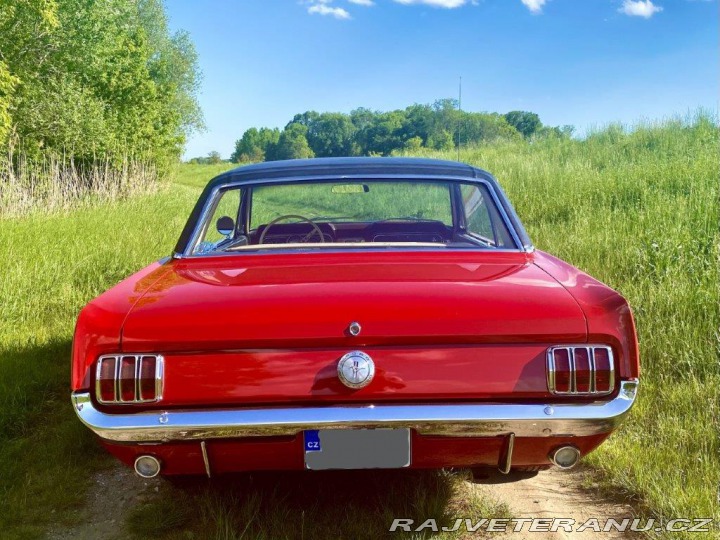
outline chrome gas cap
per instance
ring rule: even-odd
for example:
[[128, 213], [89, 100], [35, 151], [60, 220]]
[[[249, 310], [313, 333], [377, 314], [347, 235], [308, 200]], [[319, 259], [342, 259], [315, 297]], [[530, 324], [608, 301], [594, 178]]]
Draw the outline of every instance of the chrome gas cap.
[[337, 369], [339, 378], [344, 385], [350, 388], [357, 389], [365, 387], [372, 381], [375, 371], [374, 363], [371, 357], [365, 353], [360, 351], [353, 351], [346, 354], [339, 360]]

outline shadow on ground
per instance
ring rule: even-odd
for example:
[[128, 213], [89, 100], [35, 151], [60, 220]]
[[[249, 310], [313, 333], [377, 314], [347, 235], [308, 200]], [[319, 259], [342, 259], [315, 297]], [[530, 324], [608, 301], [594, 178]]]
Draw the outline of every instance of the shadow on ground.
[[41, 538], [48, 525], [74, 522], [73, 511], [84, 506], [85, 490], [93, 474], [109, 462], [88, 431], [77, 420], [69, 400], [69, 360], [71, 344], [69, 340], [55, 340], [44, 344], [28, 347], [3, 348], [0, 353], [0, 472], [0, 535], [4, 538]]
[[[450, 525], [457, 515], [484, 517], [490, 515], [503, 517], [504, 508], [476, 495], [466, 482], [469, 477], [467, 471], [326, 471], [279, 473], [260, 473], [233, 475], [211, 480], [184, 479], [162, 487], [163, 494], [154, 501], [134, 508], [127, 521], [130, 532], [141, 538], [208, 537], [222, 539], [249, 538], [399, 538], [397, 533], [390, 534], [388, 530], [394, 518], [409, 518], [420, 524], [428, 518], [435, 518], [439, 526]], [[434, 531], [427, 531], [422, 537], [436, 535]]]

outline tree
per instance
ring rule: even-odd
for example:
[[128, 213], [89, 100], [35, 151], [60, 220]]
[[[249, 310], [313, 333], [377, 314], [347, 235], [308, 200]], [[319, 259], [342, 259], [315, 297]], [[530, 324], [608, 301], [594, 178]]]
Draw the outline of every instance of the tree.
[[265, 128], [258, 130], [255, 128], [250, 128], [243, 134], [242, 138], [236, 141], [235, 145], [235, 149], [230, 159], [234, 162], [259, 162], [265, 160], [269, 148], [277, 144], [280, 136], [280, 132], [277, 128], [273, 129]]
[[406, 108], [404, 112], [404, 121], [401, 130], [402, 138], [407, 141], [415, 137], [419, 137], [424, 145], [426, 144], [432, 130], [434, 122], [434, 115], [432, 107], [429, 105], [414, 104]]
[[[202, 127], [202, 119], [196, 97], [199, 79], [196, 54], [187, 33], [170, 33], [161, 0], [115, 0], [104, 2], [81, 0], [0, 0], [0, 107], [0, 115], [8, 115], [24, 152], [31, 158], [50, 153], [61, 153], [78, 162], [133, 157], [159, 164], [166, 164], [178, 158], [189, 132]], [[14, 81], [9, 89], [4, 72], [10, 73]]]
[[[319, 114], [315, 113], [315, 117], [307, 121], [307, 140], [315, 155], [319, 157], [332, 157], [352, 155], [353, 139], [356, 129], [350, 118], [346, 115], [339, 113], [327, 113]], [[313, 113], [304, 113], [308, 115]]]
[[290, 123], [283, 131], [279, 137], [278, 143], [269, 149], [268, 153], [268, 159], [275, 160], [301, 159], [314, 157], [314, 154], [308, 143], [306, 135], [307, 131], [307, 127], [299, 123]]
[[469, 144], [485, 142], [490, 142], [498, 140], [506, 140], [519, 139], [521, 136], [515, 128], [508, 123], [504, 116], [496, 113], [486, 113], [462, 112], [459, 125], [460, 142], [463, 144]]
[[217, 151], [212, 151], [208, 153], [207, 159], [207, 163], [210, 164], [218, 164], [222, 162], [222, 158], [221, 154]]
[[17, 83], [17, 79], [11, 75], [4, 62], [0, 61], [0, 149], [4, 145], [11, 127], [11, 123], [10, 106], [12, 98], [12, 94]]
[[407, 151], [412, 152], [416, 152], [421, 149], [423, 145], [423, 141], [421, 137], [416, 136], [407, 140], [404, 147]]
[[428, 140], [428, 147], [438, 150], [452, 150], [455, 145], [454, 141], [453, 134], [446, 130], [443, 130], [437, 133], [433, 133]]
[[388, 112], [375, 114], [373, 120], [361, 133], [361, 138], [366, 153], [376, 155], [389, 155], [395, 149], [403, 147], [403, 140], [401, 131], [404, 120], [404, 113], [401, 111], [392, 111]]
[[530, 137], [543, 126], [538, 115], [534, 113], [526, 111], [510, 111], [504, 115], [504, 116], [508, 123], [512, 126], [526, 138]]
[[[569, 136], [572, 128], [543, 128], [537, 114], [521, 111], [514, 111], [505, 115], [495, 113], [458, 111], [458, 102], [452, 99], [441, 99], [430, 105], [414, 104], [404, 109], [384, 112], [361, 108], [354, 109], [349, 114], [308, 111], [294, 115], [293, 120], [287, 124], [282, 137], [282, 148], [279, 149], [281, 136], [278, 131], [273, 132], [274, 139], [269, 143], [263, 141], [262, 130], [248, 129], [237, 142], [232, 160], [255, 161], [262, 159], [285, 159], [289, 156], [308, 155], [303, 143], [304, 138], [316, 157], [358, 155], [387, 156], [398, 150], [416, 152], [423, 147], [441, 150], [451, 150], [459, 143], [465, 145], [480, 144], [502, 140], [517, 140], [524, 136], [508, 119], [512, 120], [533, 137], [555, 135]], [[291, 141], [294, 149], [287, 149]]]

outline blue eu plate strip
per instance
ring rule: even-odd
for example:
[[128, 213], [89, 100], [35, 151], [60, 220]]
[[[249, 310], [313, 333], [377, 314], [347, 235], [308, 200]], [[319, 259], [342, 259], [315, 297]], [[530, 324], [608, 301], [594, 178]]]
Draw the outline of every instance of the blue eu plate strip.
[[304, 433], [304, 438], [305, 452], [317, 452], [321, 451], [321, 446], [319, 434], [319, 430], [305, 430]]

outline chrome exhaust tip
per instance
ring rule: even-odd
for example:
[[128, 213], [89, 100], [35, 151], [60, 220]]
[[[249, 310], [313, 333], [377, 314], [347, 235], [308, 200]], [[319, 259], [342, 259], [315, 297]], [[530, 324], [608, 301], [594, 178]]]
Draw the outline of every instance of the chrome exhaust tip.
[[552, 463], [559, 468], [565, 470], [569, 470], [576, 466], [580, 459], [580, 452], [576, 447], [569, 445], [557, 448], [550, 454], [549, 458]]
[[149, 479], [155, 477], [160, 473], [161, 467], [160, 461], [152, 455], [144, 455], [137, 458], [134, 463], [134, 469], [137, 475], [143, 478]]

